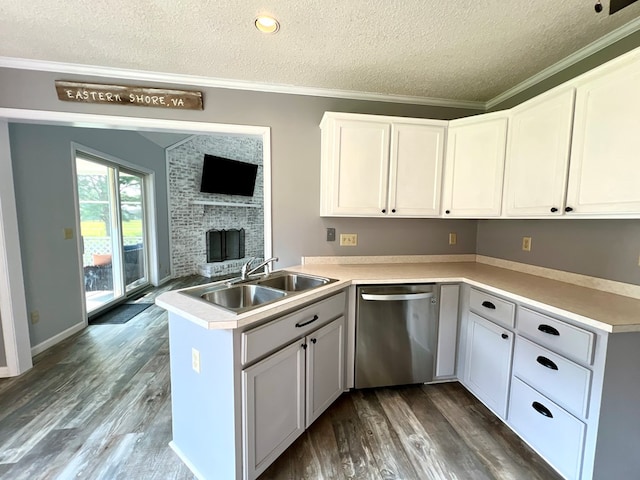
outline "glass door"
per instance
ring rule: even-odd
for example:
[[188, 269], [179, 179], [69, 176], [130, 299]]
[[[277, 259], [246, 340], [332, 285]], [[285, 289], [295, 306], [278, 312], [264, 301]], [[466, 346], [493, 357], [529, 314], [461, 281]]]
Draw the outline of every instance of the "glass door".
[[81, 236], [83, 241], [83, 252], [82, 259], [87, 313], [90, 315], [124, 298], [128, 293], [137, 288], [148, 284], [146, 248], [146, 227], [144, 201], [144, 176], [81, 152], [76, 152], [76, 172]]

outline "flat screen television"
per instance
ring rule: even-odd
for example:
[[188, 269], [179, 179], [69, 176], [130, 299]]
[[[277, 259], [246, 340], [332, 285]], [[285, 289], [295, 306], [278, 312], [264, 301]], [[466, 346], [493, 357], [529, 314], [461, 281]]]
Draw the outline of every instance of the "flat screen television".
[[258, 165], [248, 163], [207, 154], [205, 154], [202, 175], [201, 186], [200, 191], [206, 193], [215, 193], [248, 196], [253, 196], [258, 167]]

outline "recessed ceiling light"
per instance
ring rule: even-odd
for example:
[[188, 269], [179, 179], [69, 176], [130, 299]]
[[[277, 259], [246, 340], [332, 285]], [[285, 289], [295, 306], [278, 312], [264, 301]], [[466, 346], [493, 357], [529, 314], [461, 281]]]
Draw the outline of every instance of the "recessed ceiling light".
[[275, 33], [279, 30], [280, 26], [279, 22], [273, 17], [265, 15], [256, 18], [255, 23], [256, 28], [263, 33], [271, 34]]

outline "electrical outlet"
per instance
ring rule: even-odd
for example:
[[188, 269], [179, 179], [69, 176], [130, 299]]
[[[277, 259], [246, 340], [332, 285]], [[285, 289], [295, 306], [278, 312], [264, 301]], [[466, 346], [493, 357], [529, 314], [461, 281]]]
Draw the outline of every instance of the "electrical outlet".
[[457, 234], [453, 232], [451, 233], [449, 233], [449, 245], [456, 245], [457, 243]]
[[522, 240], [522, 250], [527, 252], [531, 251], [531, 247], [532, 239], [531, 237], [523, 237]]
[[336, 232], [335, 228], [327, 228], [326, 231], [326, 241], [331, 242], [335, 241], [336, 239]]
[[196, 373], [200, 373], [200, 353], [197, 349], [193, 348], [192, 349], [192, 368]]
[[357, 246], [357, 234], [340, 234], [340, 246]]
[[36, 324], [40, 321], [40, 316], [39, 311], [35, 310], [30, 313], [30, 317], [31, 323], [35, 325]]
[[63, 231], [64, 239], [67, 240], [73, 239], [73, 229], [71, 228], [64, 228]]

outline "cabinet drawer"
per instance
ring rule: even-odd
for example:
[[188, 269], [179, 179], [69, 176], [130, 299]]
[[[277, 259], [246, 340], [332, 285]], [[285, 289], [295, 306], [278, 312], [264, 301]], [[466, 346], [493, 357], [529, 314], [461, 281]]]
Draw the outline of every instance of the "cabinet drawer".
[[508, 422], [511, 426], [536, 450], [544, 457], [564, 476], [569, 479], [578, 479], [581, 468], [584, 438], [586, 429], [585, 424], [515, 377], [512, 383]]
[[514, 328], [514, 320], [515, 304], [478, 290], [472, 288], [470, 292], [470, 309], [486, 318], [509, 328]]
[[575, 415], [582, 417], [586, 417], [590, 387], [591, 371], [517, 335], [513, 369], [515, 375]]
[[520, 308], [518, 314], [518, 323], [517, 327], [519, 332], [554, 351], [586, 364], [591, 364], [593, 359], [594, 334], [590, 332], [525, 308]]
[[241, 334], [242, 354], [242, 364], [244, 365], [255, 360], [289, 342], [294, 339], [305, 335], [328, 321], [343, 315], [345, 310], [345, 292], [341, 293], [303, 308], [298, 311], [253, 329], [247, 331]]

